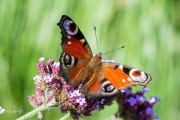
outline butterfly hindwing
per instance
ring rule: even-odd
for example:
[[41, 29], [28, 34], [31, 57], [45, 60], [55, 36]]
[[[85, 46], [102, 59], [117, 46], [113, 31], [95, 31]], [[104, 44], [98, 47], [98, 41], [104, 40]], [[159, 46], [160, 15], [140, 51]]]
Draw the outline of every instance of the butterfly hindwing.
[[146, 86], [147, 83], [151, 80], [151, 76], [148, 74], [135, 68], [124, 65], [120, 65], [115, 63], [109, 63], [103, 62], [100, 69], [98, 66], [95, 73], [94, 71], [94, 75], [92, 79], [87, 83], [83, 85], [83, 87], [82, 92], [89, 96], [93, 97], [94, 98], [111, 97], [117, 94], [119, 91], [120, 90], [126, 89], [128, 87], [139, 85]]
[[102, 70], [105, 77], [110, 81], [112, 85], [116, 87], [118, 89], [126, 89], [128, 87], [138, 85], [146, 86], [147, 83], [151, 80], [151, 76], [148, 74], [138, 69], [135, 69], [135, 68], [124, 65], [120, 65], [115, 63], [103, 63]]

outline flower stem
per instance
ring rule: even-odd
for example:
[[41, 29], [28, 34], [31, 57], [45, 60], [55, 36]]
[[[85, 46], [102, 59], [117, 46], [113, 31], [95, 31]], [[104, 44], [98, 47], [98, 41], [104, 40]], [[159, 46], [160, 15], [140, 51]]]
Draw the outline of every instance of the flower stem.
[[16, 119], [17, 120], [24, 120], [29, 118], [44, 110], [53, 108], [58, 106], [58, 103], [53, 101], [54, 102], [50, 102], [44, 105], [44, 104], [37, 108], [33, 110], [28, 113], [27, 113], [24, 115]]
[[66, 115], [59, 119], [60, 120], [65, 120], [69, 118], [70, 118], [70, 113], [67, 113]]

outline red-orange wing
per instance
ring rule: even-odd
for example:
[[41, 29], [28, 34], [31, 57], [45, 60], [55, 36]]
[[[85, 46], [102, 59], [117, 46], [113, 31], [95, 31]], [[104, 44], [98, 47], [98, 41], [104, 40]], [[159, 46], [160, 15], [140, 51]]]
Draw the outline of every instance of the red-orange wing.
[[62, 32], [62, 43], [61, 43], [63, 51], [64, 52], [69, 55], [72, 56], [77, 57], [75, 58], [87, 59], [92, 57], [92, 53], [88, 43], [86, 39], [79, 28], [78, 27], [72, 19], [65, 15], [63, 15], [60, 21], [57, 25], [59, 26], [62, 31], [61, 34]]
[[113, 63], [103, 63], [102, 70], [103, 73], [106, 79], [110, 81], [110, 82], [115, 88], [120, 89], [126, 89], [128, 87], [135, 85], [139, 85], [146, 86], [147, 83], [151, 80], [151, 76], [148, 74], [142, 71], [128, 66], [115, 64]]
[[65, 78], [68, 83], [75, 87], [77, 87], [82, 81], [78, 81], [78, 78], [80, 73], [82, 69], [88, 62], [92, 56], [92, 53], [88, 43], [80, 30], [73, 20], [67, 16], [63, 15], [60, 21], [57, 25], [60, 27], [62, 35], [62, 40], [61, 44], [63, 52], [62, 53], [60, 59], [60, 64], [61, 69], [59, 75], [60, 75]]

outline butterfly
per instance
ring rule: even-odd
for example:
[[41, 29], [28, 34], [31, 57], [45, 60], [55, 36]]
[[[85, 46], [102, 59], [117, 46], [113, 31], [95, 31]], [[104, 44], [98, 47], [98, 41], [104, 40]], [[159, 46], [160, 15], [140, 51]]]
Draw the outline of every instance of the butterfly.
[[66, 81], [69, 84], [75, 88], [77, 88], [81, 83], [82, 85], [80, 91], [86, 95], [87, 96], [92, 98], [96, 98], [111, 97], [118, 94], [120, 90], [125, 89], [128, 87], [139, 85], [146, 86], [151, 80], [151, 76], [148, 74], [138, 69], [124, 65], [119, 64], [110, 62], [103, 62], [102, 60], [101, 53], [94, 56], [93, 55], [90, 47], [86, 39], [79, 28], [71, 18], [65, 15], [63, 15], [59, 23], [56, 24], [60, 27], [60, 28], [62, 32], [62, 42], [61, 44], [63, 52], [62, 53], [59, 60], [60, 62], [60, 71], [59, 75], [63, 77]]

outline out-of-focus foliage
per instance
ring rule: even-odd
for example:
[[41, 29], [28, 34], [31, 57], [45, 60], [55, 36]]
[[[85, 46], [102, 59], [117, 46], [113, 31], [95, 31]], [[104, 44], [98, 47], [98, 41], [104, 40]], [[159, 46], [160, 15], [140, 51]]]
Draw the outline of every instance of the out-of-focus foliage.
[[[32, 0], [28, 1], [18, 0], [13, 1], [9, 0], [4, 1], [0, 0], [0, 5], [0, 86], [0, 106], [6, 109], [5, 113], [0, 115], [0, 119], [14, 119], [19, 117], [33, 109], [28, 102], [27, 96], [33, 94], [35, 91], [32, 78], [37, 74], [36, 65], [40, 57], [44, 56], [46, 60], [51, 59], [58, 60], [62, 50], [60, 45], [61, 37], [59, 27], [56, 25], [59, 21], [62, 15], [65, 14], [71, 17], [81, 29], [90, 44], [93, 53], [98, 53], [95, 37], [94, 26], [97, 26], [97, 36], [98, 38], [100, 51], [104, 53], [125, 45], [125, 48], [103, 56], [104, 59], [113, 59], [117, 62], [123, 64], [136, 67], [149, 73], [153, 79], [148, 85], [150, 89], [149, 96], [158, 96], [163, 101], [155, 106], [155, 111], [160, 117], [163, 120], [175, 119], [180, 118], [180, 106], [179, 102], [180, 96], [179, 94], [180, 88], [179, 68], [180, 64], [180, 0], [160, 0], [156, 1], [150, 0], [95, 0], [83, 1], [63, 0], [65, 1]], [[112, 107], [107, 107], [102, 111], [94, 112], [92, 116], [85, 119], [104, 119], [110, 116], [118, 110], [116, 103], [114, 103]], [[43, 112], [44, 119], [57, 119], [63, 116], [58, 108]], [[17, 112], [21, 107], [23, 110], [21, 114]], [[135, 90], [141, 87], [133, 87], [134, 91]], [[33, 119], [37, 119], [37, 115], [31, 118]]]

